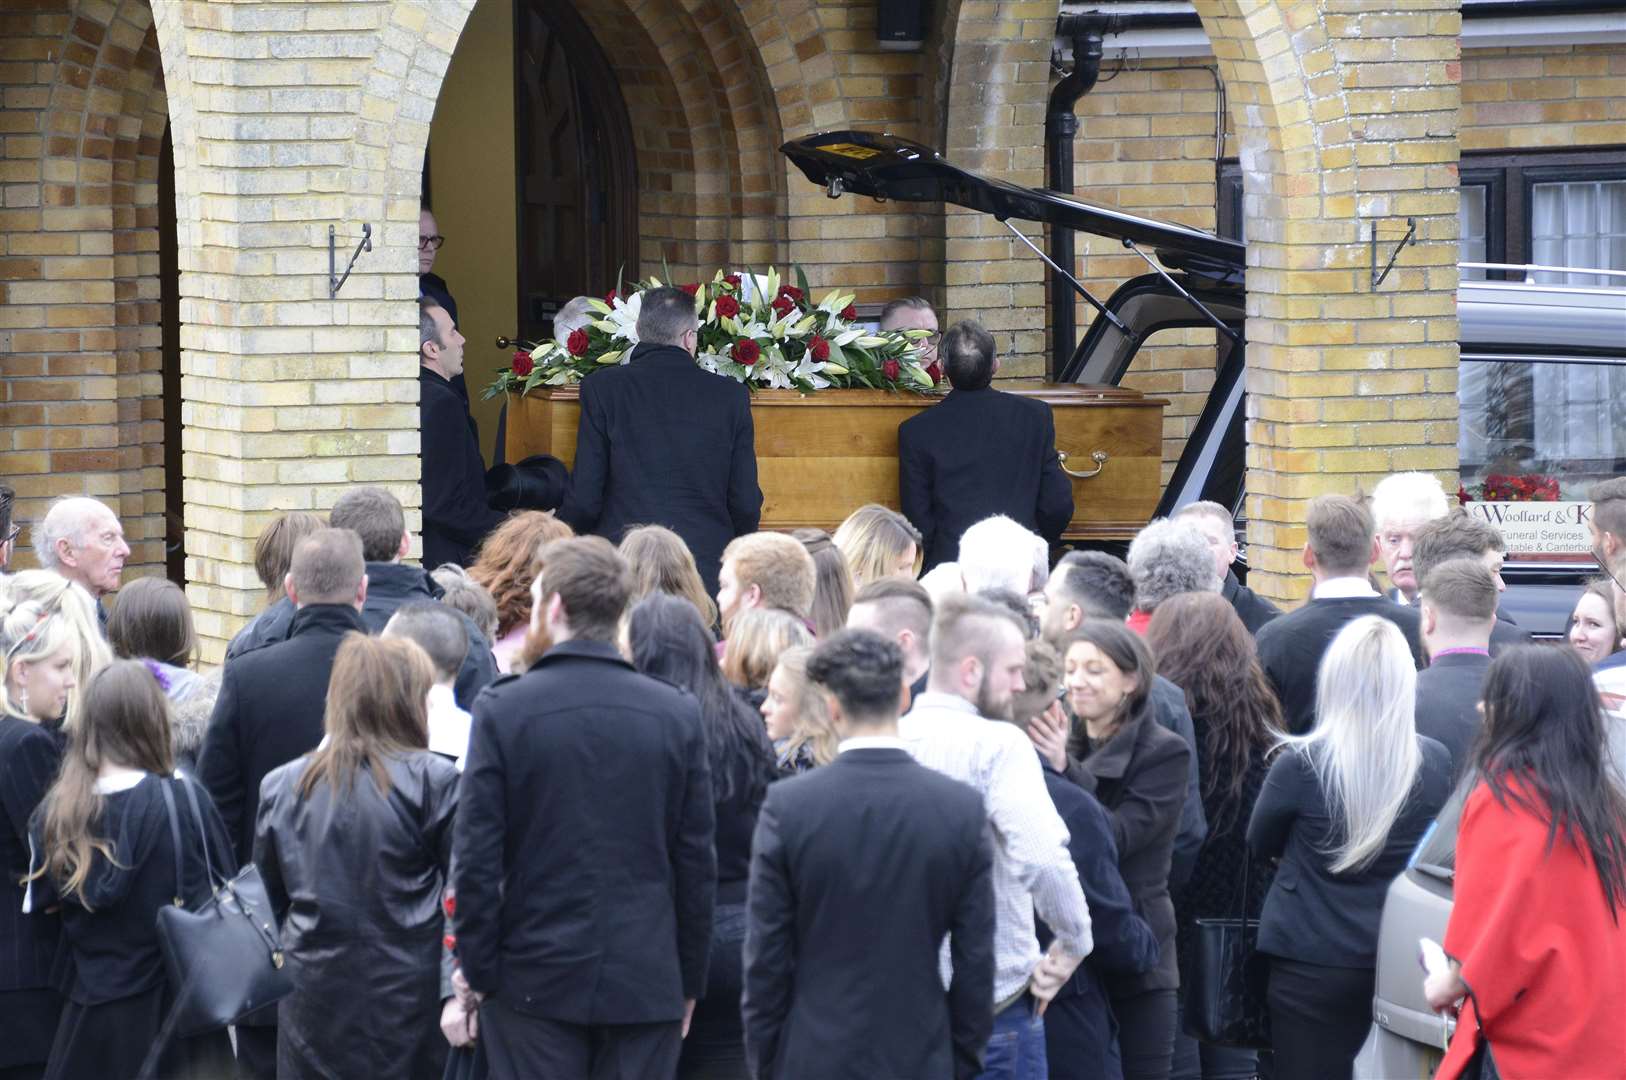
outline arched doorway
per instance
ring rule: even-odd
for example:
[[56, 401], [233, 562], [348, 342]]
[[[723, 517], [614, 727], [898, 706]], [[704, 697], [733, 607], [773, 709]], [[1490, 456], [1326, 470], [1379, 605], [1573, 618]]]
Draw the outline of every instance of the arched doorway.
[[589, 28], [570, 4], [556, 0], [516, 0], [514, 33], [516, 184], [519, 244], [517, 274], [519, 329], [522, 338], [539, 340], [551, 331], [551, 319], [559, 307], [582, 291], [599, 294], [639, 275], [637, 164], [630, 123], [617, 76]]

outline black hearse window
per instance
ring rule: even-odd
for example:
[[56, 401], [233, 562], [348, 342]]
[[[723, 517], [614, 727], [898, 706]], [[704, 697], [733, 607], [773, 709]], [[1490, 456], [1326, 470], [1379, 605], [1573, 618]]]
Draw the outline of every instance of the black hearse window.
[[1460, 364], [1459, 391], [1460, 412], [1459, 443], [1462, 485], [1471, 500], [1494, 503], [1584, 503], [1591, 483], [1626, 472], [1626, 365], [1577, 361], [1523, 361], [1465, 358]]

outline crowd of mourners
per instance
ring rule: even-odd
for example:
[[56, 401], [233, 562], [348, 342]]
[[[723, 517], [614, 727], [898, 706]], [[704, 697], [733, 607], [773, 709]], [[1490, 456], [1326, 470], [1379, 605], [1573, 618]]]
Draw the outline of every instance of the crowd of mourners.
[[[1459, 821], [1451, 922], [1425, 996], [1458, 1020], [1440, 1076], [1477, 1075], [1487, 1046], [1506, 1077], [1626, 1076], [1626, 718], [1626, 478], [1597, 485], [1590, 517], [1604, 577], [1576, 600], [1568, 643], [1537, 643], [1498, 612], [1504, 542], [1494, 527], [1449, 506], [1437, 479], [1409, 472], [1387, 478], [1366, 498], [1319, 496], [1303, 521], [1310, 600], [1285, 614], [1238, 582], [1232, 512], [1199, 502], [1140, 531], [1126, 556], [1073, 550], [1052, 565], [1046, 540], [1002, 515], [977, 521], [922, 579], [923, 537], [901, 513], [867, 504], [836, 529], [738, 535], [705, 575], [680, 535], [662, 526], [632, 527], [615, 546], [540, 510], [512, 513], [484, 541], [469, 566], [418, 567], [402, 505], [377, 486], [348, 489], [327, 512], [279, 515], [253, 545], [266, 603], [206, 673], [186, 593], [159, 577], [119, 581], [129, 549], [113, 511], [91, 498], [62, 499], [30, 527], [40, 567], [0, 578], [0, 866], [0, 1077], [803, 1077], [1106, 1080], [1347, 1077], [1371, 1024], [1380, 918], [1388, 888], [1437, 819]], [[249, 863], [264, 880], [292, 993], [217, 1030], [180, 1034], [155, 914], [167, 904], [194, 906]], [[1184, 999], [1202, 919], [1257, 918], [1270, 1045], [1249, 1050], [1198, 1041]]]

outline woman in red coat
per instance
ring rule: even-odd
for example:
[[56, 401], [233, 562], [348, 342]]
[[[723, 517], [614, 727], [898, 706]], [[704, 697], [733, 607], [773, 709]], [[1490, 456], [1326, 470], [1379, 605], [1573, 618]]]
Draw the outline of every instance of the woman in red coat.
[[1486, 729], [1476, 752], [1480, 781], [1469, 796], [1462, 817], [1456, 856], [1455, 901], [1444, 944], [1451, 965], [1425, 982], [1425, 995], [1436, 1010], [1462, 1001], [1456, 1033], [1436, 1080], [1460, 1077], [1483, 1042], [1502, 1077], [1560, 1077], [1588, 1080], [1626, 1077], [1626, 828], [1626, 800], [1606, 773], [1604, 717], [1586, 665], [1572, 649], [1526, 645], [1505, 651], [1488, 671], [1484, 694]]

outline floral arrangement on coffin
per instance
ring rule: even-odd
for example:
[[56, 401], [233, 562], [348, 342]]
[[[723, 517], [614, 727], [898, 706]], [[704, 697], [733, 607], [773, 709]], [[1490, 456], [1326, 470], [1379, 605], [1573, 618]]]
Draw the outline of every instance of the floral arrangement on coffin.
[[1475, 501], [1508, 502], [1555, 502], [1561, 499], [1560, 482], [1555, 476], [1541, 474], [1513, 475], [1509, 474], [1488, 474], [1482, 483], [1469, 488], [1459, 486], [1458, 498], [1460, 503]]
[[[717, 272], [711, 281], [679, 286], [694, 296], [700, 325], [696, 363], [707, 371], [731, 377], [751, 388], [794, 389], [807, 394], [830, 387], [930, 392], [943, 377], [937, 363], [921, 366], [918, 342], [930, 334], [922, 330], [873, 332], [854, 323], [853, 296], [833, 290], [815, 305], [810, 302], [807, 281], [798, 268], [799, 287], [783, 283], [775, 269], [754, 278], [759, 287], [748, 300], [742, 275]], [[600, 317], [570, 334], [563, 345], [550, 340], [515, 353], [512, 362], [484, 392], [485, 399], [540, 387], [570, 385], [602, 366], [627, 363], [638, 340], [636, 327], [644, 291], [663, 285], [653, 277], [632, 287], [624, 297], [617, 291], [590, 303]]]

